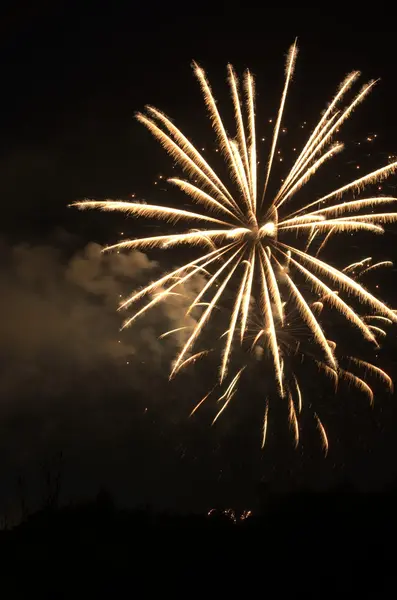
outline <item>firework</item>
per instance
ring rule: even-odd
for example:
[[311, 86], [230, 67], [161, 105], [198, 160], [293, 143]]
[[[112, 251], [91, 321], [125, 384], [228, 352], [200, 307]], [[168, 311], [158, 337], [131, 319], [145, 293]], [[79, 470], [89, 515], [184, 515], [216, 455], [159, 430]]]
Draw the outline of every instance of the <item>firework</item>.
[[[289, 402], [290, 423], [297, 444], [299, 440], [298, 416], [302, 408], [302, 395], [296, 378], [293, 393], [284, 368], [284, 357], [280, 335], [284, 329], [286, 301], [293, 302], [319, 349], [318, 363], [325, 370], [358, 385], [373, 400], [372, 392], [366, 383], [348, 370], [340, 368], [334, 347], [319, 319], [324, 307], [332, 306], [342, 314], [350, 325], [357, 328], [365, 340], [377, 346], [384, 331], [378, 325], [397, 321], [396, 313], [367, 290], [356, 275], [357, 268], [364, 280], [367, 272], [390, 263], [386, 260], [371, 266], [366, 258], [341, 270], [318, 257], [332, 236], [342, 233], [368, 232], [382, 235], [384, 224], [397, 220], [396, 212], [374, 212], [395, 202], [397, 198], [386, 196], [361, 196], [366, 186], [382, 180], [397, 171], [397, 162], [392, 162], [310, 201], [300, 199], [300, 191], [321, 168], [343, 150], [343, 144], [333, 140], [344, 123], [377, 83], [367, 82], [348, 103], [345, 98], [360, 76], [359, 72], [349, 73], [342, 82], [281, 184], [277, 184], [274, 171], [283, 119], [297, 56], [296, 41], [287, 55], [283, 90], [265, 169], [259, 169], [256, 133], [255, 81], [248, 69], [240, 81], [232, 66], [228, 65], [228, 77], [235, 120], [232, 138], [227, 131], [205, 73], [201, 67], [193, 62], [193, 70], [201, 88], [220, 152], [229, 168], [230, 180], [225, 182], [192, 143], [164, 113], [151, 106], [137, 116], [186, 174], [187, 179], [173, 177], [167, 181], [182, 191], [203, 210], [199, 212], [135, 202], [86, 200], [75, 204], [80, 209], [95, 208], [107, 211], [120, 211], [135, 217], [159, 219], [174, 225], [178, 223], [194, 224], [195, 229], [143, 238], [123, 240], [104, 250], [124, 250], [167, 249], [183, 245], [204, 249], [197, 258], [166, 274], [134, 293], [120, 304], [121, 309], [129, 308], [142, 300], [147, 302], [124, 322], [129, 325], [153, 306], [176, 293], [179, 287], [199, 273], [208, 278], [187, 312], [194, 308], [202, 311], [173, 364], [170, 377], [207, 352], [193, 350], [216, 308], [223, 302], [226, 289], [233, 290], [234, 297], [227, 329], [221, 337], [223, 348], [220, 361], [219, 382], [226, 380], [234, 345], [245, 341], [254, 299], [259, 307], [261, 325], [256, 335], [270, 352], [278, 394]], [[220, 399], [223, 403], [214, 420], [222, 413], [235, 393], [243, 369], [239, 370]], [[351, 299], [367, 307], [368, 315], [361, 316], [351, 303]], [[326, 450], [328, 442], [323, 424], [315, 415]], [[263, 435], [264, 442], [268, 425], [268, 406], [266, 402]], [[315, 301], [306, 297], [303, 287], [316, 297]]]

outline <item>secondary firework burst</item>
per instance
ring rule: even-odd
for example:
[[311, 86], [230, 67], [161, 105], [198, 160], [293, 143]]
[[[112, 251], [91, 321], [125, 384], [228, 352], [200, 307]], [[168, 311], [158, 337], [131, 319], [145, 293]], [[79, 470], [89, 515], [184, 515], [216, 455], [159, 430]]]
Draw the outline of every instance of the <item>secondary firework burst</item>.
[[[183, 244], [203, 249], [198, 257], [136, 291], [119, 306], [124, 310], [146, 300], [145, 305], [126, 319], [124, 326], [129, 326], [149, 309], [166, 299], [197, 274], [208, 274], [204, 285], [188, 310], [199, 307], [202, 311], [172, 366], [171, 378], [186, 364], [205, 327], [224, 298], [226, 289], [235, 291], [228, 326], [222, 338], [223, 348], [220, 359], [219, 382], [225, 382], [234, 345], [245, 341], [254, 297], [263, 323], [261, 337], [269, 351], [279, 394], [290, 404], [290, 417], [296, 437], [298, 429], [296, 409], [283, 373], [283, 351], [278, 335], [284, 327], [286, 300], [292, 301], [317, 345], [325, 368], [337, 373], [339, 368], [336, 354], [320, 321], [321, 308], [327, 305], [339, 311], [350, 325], [357, 328], [364, 339], [377, 346], [381, 328], [369, 317], [396, 321], [396, 314], [366, 288], [351, 272], [351, 267], [341, 270], [318, 257], [329, 241], [336, 234], [358, 232], [383, 233], [383, 225], [395, 221], [397, 214], [388, 210], [397, 197], [364, 195], [366, 187], [396, 172], [397, 162], [392, 162], [309, 201], [299, 192], [321, 168], [343, 150], [343, 144], [333, 139], [353, 112], [372, 90], [376, 82], [371, 80], [350, 97], [360, 75], [357, 71], [347, 74], [281, 183], [276, 185], [273, 168], [277, 159], [280, 133], [298, 51], [296, 41], [289, 50], [286, 60], [284, 84], [265, 169], [259, 168], [256, 126], [255, 86], [253, 74], [248, 69], [240, 80], [230, 64], [227, 68], [235, 124], [232, 136], [228, 133], [204, 70], [193, 62], [193, 70], [201, 88], [220, 152], [229, 168], [230, 180], [224, 182], [199, 150], [163, 112], [151, 106], [137, 116], [186, 174], [186, 178], [174, 177], [167, 181], [183, 192], [201, 208], [201, 212], [135, 202], [86, 200], [75, 204], [81, 209], [93, 208], [109, 211], [120, 211], [136, 217], [162, 220], [169, 223], [184, 222], [195, 229], [121, 241], [105, 250], [123, 250], [170, 249]], [[216, 420], [232, 399], [242, 371], [231, 378]], [[302, 287], [308, 287], [317, 298], [316, 303], [310, 303]], [[356, 304], [367, 306], [368, 317], [360, 316]], [[321, 421], [316, 417], [324, 441], [327, 435]], [[264, 432], [268, 427], [266, 406]]]
[[[307, 409], [304, 388], [308, 373], [313, 380], [313, 369], [328, 378], [335, 393], [341, 387], [350, 386], [354, 387], [367, 398], [372, 407], [374, 399], [373, 385], [377, 383], [389, 392], [393, 392], [393, 381], [385, 371], [367, 360], [337, 352], [337, 345], [333, 340], [328, 340], [337, 364], [336, 368], [332, 368], [318, 354], [316, 346], [312, 344], [306, 330], [302, 325], [297, 307], [286, 305], [284, 325], [279, 324], [277, 335], [282, 362], [282, 372], [290, 426], [296, 446], [300, 443], [300, 418], [303, 408]], [[259, 312], [250, 318], [247, 330], [247, 338], [252, 340], [251, 351], [263, 355], [266, 351], [266, 331]], [[381, 340], [386, 334], [386, 328], [393, 323], [389, 318], [374, 314], [361, 317]], [[371, 265], [368, 259], [355, 264], [352, 272], [358, 279], [373, 268], [389, 265], [382, 263]], [[325, 455], [328, 451], [328, 439], [326, 429], [317, 413], [313, 411], [312, 416], [321, 437]], [[265, 403], [262, 439], [262, 448], [265, 444], [268, 426], [269, 404], [272, 394], [270, 385]], [[320, 299], [308, 304], [312, 311], [319, 315], [323, 310], [324, 304]], [[313, 401], [309, 396], [309, 406]], [[300, 377], [303, 369], [304, 376]], [[345, 268], [350, 269], [352, 264]]]

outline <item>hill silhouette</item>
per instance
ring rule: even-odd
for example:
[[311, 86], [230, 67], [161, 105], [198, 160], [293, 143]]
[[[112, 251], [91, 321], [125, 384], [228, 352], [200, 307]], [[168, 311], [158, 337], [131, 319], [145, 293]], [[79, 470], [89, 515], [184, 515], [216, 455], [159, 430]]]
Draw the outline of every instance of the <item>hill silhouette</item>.
[[283, 589], [311, 598], [311, 588], [324, 597], [328, 594], [375, 594], [380, 597], [394, 589], [395, 544], [397, 527], [397, 484], [378, 494], [361, 494], [346, 484], [326, 493], [314, 493], [302, 490], [295, 493], [275, 494], [265, 487], [259, 489], [261, 507], [256, 514], [243, 513], [224, 508], [212, 509], [206, 514], [185, 515], [154, 511], [148, 506], [131, 509], [118, 508], [107, 490], [100, 490], [96, 498], [89, 502], [61, 507], [48, 505], [31, 515], [14, 528], [0, 532], [0, 546], [9, 558], [21, 564], [26, 560], [37, 569], [41, 565], [53, 575], [62, 573], [55, 588], [47, 588], [46, 578], [37, 584], [46, 598], [76, 598], [72, 581], [86, 582], [92, 598], [112, 597], [126, 589], [132, 597], [132, 591], [162, 589], [209, 589], [218, 584], [225, 592], [238, 584], [259, 586], [264, 591], [281, 593]]

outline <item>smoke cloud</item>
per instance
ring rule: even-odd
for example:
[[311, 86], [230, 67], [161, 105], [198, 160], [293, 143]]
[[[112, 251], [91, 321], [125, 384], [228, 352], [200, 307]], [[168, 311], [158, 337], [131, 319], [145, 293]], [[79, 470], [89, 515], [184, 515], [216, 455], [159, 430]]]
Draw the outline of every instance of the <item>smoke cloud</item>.
[[191, 327], [195, 322], [192, 317], [185, 318], [185, 313], [193, 294], [199, 283], [197, 279], [189, 286], [183, 285], [179, 295], [171, 295], [166, 303], [161, 302], [130, 329], [119, 331], [128, 313], [117, 311], [118, 303], [132, 290], [151, 281], [159, 271], [159, 265], [137, 250], [126, 254], [104, 253], [98, 244], [90, 243], [82, 250], [67, 259], [55, 247], [23, 245], [9, 247], [3, 242], [3, 254], [6, 264], [0, 279], [1, 293], [0, 303], [2, 318], [0, 325], [4, 369], [2, 375], [0, 387], [3, 397], [34, 389], [42, 394], [67, 385], [72, 370], [81, 376], [104, 366], [121, 366], [150, 358], [152, 368], [169, 363], [173, 354], [186, 338], [186, 329], [159, 341], [159, 336], [162, 332], [180, 327]]
[[[173, 359], [195, 323], [194, 316], [185, 317], [186, 310], [202, 284], [199, 275], [192, 279], [190, 285], [180, 286], [178, 295], [171, 295], [167, 302], [161, 302], [134, 323], [132, 327], [120, 331], [123, 320], [134, 311], [117, 311], [118, 303], [135, 289], [147, 284], [163, 272], [158, 263], [141, 252], [118, 253], [103, 253], [100, 245], [92, 242], [71, 255], [62, 251], [62, 240], [58, 239], [53, 244], [43, 245], [22, 244], [13, 245], [1, 240], [0, 310], [1, 363], [0, 374], [0, 451], [4, 458], [1, 466], [4, 481], [8, 472], [15, 473], [16, 468], [26, 470], [57, 450], [62, 450], [80, 463], [74, 466], [74, 478], [80, 465], [86, 459], [97, 485], [101, 477], [92, 470], [106, 471], [97, 456], [112, 449], [114, 462], [121, 462], [113, 445], [129, 443], [128, 453], [136, 445], [150, 445], [158, 434], [156, 421], [141, 421], [152, 413], [161, 411], [171, 419], [176, 413], [166, 412], [177, 396], [174, 387], [167, 381]], [[180, 327], [187, 328], [159, 340], [161, 333]], [[186, 420], [190, 404], [185, 404], [183, 413]], [[189, 391], [194, 396], [194, 385]], [[107, 456], [105, 463], [111, 465]]]

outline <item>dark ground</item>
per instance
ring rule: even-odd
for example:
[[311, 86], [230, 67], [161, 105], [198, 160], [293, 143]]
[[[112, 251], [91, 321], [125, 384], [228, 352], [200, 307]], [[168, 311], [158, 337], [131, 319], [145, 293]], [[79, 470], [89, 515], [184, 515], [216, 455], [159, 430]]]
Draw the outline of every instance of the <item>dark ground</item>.
[[262, 507], [259, 513], [237, 522], [223, 514], [221, 509], [211, 514], [182, 516], [168, 513], [156, 514], [148, 507], [126, 510], [115, 507], [110, 495], [102, 490], [95, 500], [84, 504], [58, 508], [50, 505], [26, 518], [22, 524], [0, 534], [1, 553], [23, 573], [26, 565], [29, 578], [14, 577], [9, 597], [26, 598], [37, 592], [40, 598], [100, 598], [149, 597], [155, 592], [168, 597], [178, 592], [188, 597], [199, 590], [209, 596], [237, 592], [237, 586], [243, 586], [244, 596], [283, 597], [285, 593], [293, 593], [295, 597], [389, 597], [394, 590], [397, 486], [380, 493], [364, 495], [344, 486], [322, 495], [302, 491], [286, 495], [274, 495], [264, 487], [258, 490]]

